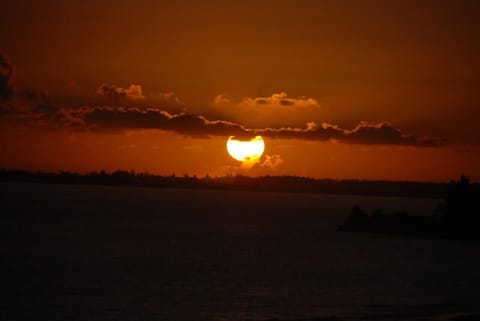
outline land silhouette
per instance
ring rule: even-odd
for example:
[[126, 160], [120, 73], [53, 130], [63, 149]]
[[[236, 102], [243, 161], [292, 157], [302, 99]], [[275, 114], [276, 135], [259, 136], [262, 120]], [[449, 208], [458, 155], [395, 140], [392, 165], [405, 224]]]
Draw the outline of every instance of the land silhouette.
[[480, 197], [479, 189], [477, 184], [472, 184], [467, 177], [461, 176], [459, 181], [452, 181], [448, 184], [445, 192], [440, 202], [435, 215], [429, 216], [420, 216], [410, 215], [405, 211], [387, 214], [379, 209], [370, 214], [358, 206], [353, 206], [350, 213], [343, 225], [337, 226], [340, 231], [371, 233], [398, 234], [426, 237], [480, 241], [480, 234], [477, 232], [480, 225], [480, 205], [478, 201]]
[[445, 183], [396, 181], [380, 181], [320, 179], [296, 176], [267, 176], [253, 177], [241, 175], [230, 175], [218, 177], [205, 176], [201, 177], [185, 175], [181, 176], [172, 175], [166, 176], [120, 170], [109, 172], [103, 170], [84, 174], [64, 171], [56, 172], [38, 172], [1, 169], [0, 174], [0, 182], [46, 183], [51, 184], [119, 186], [132, 186], [137, 187], [229, 190], [239, 190], [267, 192], [314, 193], [349, 195], [403, 197], [439, 199], [439, 204], [435, 211], [435, 215], [427, 216], [412, 215], [405, 211], [393, 213], [385, 213], [381, 208], [369, 213], [358, 206], [353, 206], [350, 213], [343, 224], [338, 226], [339, 231], [367, 233], [399, 234], [412, 236], [470, 240], [480, 240], [477, 230], [480, 223], [480, 206], [476, 200], [480, 199], [480, 184], [471, 182], [464, 175], [458, 180]]
[[[241, 190], [300, 193], [320, 193], [346, 195], [389, 196], [425, 198], [443, 198], [450, 185], [446, 183], [400, 181], [377, 181], [349, 179], [347, 180], [319, 179], [297, 176], [269, 176], [253, 177], [241, 175], [229, 175], [218, 177], [205, 176], [201, 177], [185, 175], [181, 176], [172, 175], [166, 176], [120, 170], [109, 172], [103, 170], [84, 174], [66, 171], [54, 172], [36, 172], [20, 170], [13, 170], [1, 169], [0, 174], [0, 182], [22, 182], [62, 184], [97, 185], [114, 185], [148, 187], [165, 188], [212, 189], [231, 190]], [[469, 188], [477, 194], [480, 190], [480, 183], [469, 184]]]

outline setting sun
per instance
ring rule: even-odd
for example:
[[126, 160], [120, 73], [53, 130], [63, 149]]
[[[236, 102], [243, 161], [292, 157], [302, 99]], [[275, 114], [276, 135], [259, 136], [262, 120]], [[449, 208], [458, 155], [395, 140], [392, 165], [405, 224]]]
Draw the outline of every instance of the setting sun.
[[350, 321], [354, 320], [399, 321], [480, 321], [480, 0], [421, 0], [171, 1], [0, 0], [0, 231], [3, 241], [1, 266], [9, 275], [2, 283], [1, 320], [50, 320], [149, 320], [188, 321], [209, 320]]
[[239, 161], [244, 162], [250, 162], [259, 160], [262, 155], [264, 151], [265, 145], [263, 138], [261, 136], [257, 136], [249, 140], [240, 140], [231, 135], [227, 141], [227, 150], [231, 157]]

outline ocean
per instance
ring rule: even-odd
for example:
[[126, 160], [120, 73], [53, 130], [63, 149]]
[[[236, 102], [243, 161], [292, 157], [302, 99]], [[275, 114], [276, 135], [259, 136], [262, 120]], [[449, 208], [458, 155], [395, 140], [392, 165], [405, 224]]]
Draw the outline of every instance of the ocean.
[[188, 321], [285, 320], [320, 320], [332, 316], [346, 320], [450, 320], [455, 317], [480, 311], [480, 244], [389, 235], [352, 234], [335, 230], [343, 222], [354, 204], [369, 210], [380, 208], [387, 212], [403, 210], [419, 215], [432, 215], [439, 200], [424, 199], [235, 191], [170, 189], [125, 187], [0, 183], [0, 221], [2, 269], [0, 320], [154, 320]]

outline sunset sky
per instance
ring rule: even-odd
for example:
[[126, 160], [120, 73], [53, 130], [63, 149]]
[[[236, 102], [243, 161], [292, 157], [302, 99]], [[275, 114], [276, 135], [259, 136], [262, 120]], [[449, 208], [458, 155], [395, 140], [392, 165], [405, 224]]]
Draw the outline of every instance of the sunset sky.
[[[240, 173], [248, 175], [302, 175], [321, 178], [345, 178], [438, 181], [450, 180], [463, 174], [480, 181], [480, 0], [329, 1], [156, 1], [152, 0], [124, 1], [3, 0], [0, 9], [0, 168], [56, 171], [61, 170], [80, 171], [130, 169], [159, 174], [220, 175]], [[253, 167], [245, 169], [226, 152], [228, 136], [253, 137], [260, 134], [265, 139], [265, 153]]]

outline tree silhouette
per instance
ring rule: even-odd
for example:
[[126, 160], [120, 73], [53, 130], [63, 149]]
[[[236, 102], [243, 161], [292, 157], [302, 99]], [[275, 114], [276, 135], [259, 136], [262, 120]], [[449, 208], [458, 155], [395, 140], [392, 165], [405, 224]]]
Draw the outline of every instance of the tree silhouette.
[[459, 181], [451, 181], [447, 187], [447, 191], [444, 197], [444, 203], [442, 207], [445, 221], [459, 236], [470, 238], [476, 237], [476, 235], [480, 226], [480, 217], [478, 201], [478, 189], [474, 191], [474, 187], [470, 182], [468, 178], [462, 175]]

